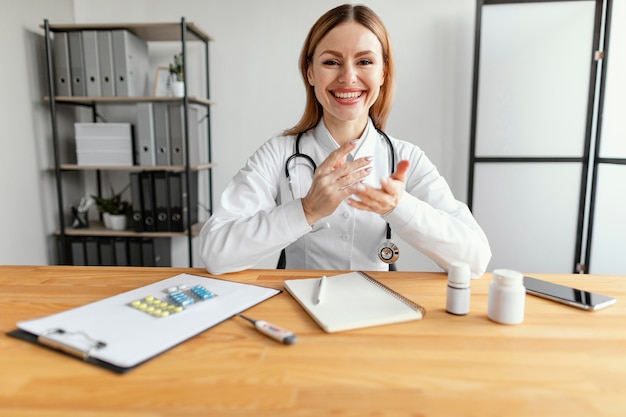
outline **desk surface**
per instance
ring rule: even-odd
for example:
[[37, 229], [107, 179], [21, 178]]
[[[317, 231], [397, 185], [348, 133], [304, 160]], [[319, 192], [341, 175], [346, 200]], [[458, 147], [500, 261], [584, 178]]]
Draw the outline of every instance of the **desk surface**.
[[[0, 267], [0, 376], [0, 416], [113, 416], [138, 417], [161, 416], [396, 416], [624, 416], [626, 412], [626, 276], [533, 275], [541, 278], [615, 296], [618, 304], [601, 311], [590, 313], [527, 295], [525, 323], [514, 326], [495, 324], [486, 317], [489, 274], [472, 282], [471, 310], [468, 316], [455, 316], [445, 313], [446, 276], [440, 273], [390, 272], [371, 275], [429, 310], [424, 320], [332, 334], [324, 333], [286, 292], [248, 310], [250, 317], [270, 321], [295, 332], [299, 338], [297, 345], [284, 346], [253, 330], [250, 324], [239, 318], [230, 319], [121, 376], [50, 350], [6, 336], [18, 321], [32, 319], [92, 302], [185, 272], [210, 276], [202, 269], [89, 267]], [[321, 271], [250, 270], [220, 277], [281, 289], [283, 279], [321, 276]]]

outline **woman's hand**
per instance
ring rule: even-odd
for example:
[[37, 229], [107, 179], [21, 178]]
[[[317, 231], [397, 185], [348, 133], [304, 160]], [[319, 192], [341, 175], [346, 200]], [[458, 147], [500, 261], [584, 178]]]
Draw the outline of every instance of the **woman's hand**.
[[348, 204], [358, 209], [370, 211], [382, 215], [387, 214], [397, 206], [405, 190], [406, 173], [410, 164], [408, 160], [402, 160], [397, 165], [396, 171], [387, 178], [381, 180], [381, 188], [379, 189], [360, 183], [353, 187], [353, 194], [361, 200], [359, 201], [352, 198], [347, 199]]
[[331, 153], [321, 165], [315, 171], [312, 184], [307, 194], [302, 200], [302, 204], [308, 223], [312, 225], [321, 219], [333, 213], [341, 202], [354, 193], [357, 186], [361, 185], [361, 180], [371, 173], [371, 167], [367, 167], [373, 160], [369, 157], [360, 158], [350, 162], [346, 162], [346, 157], [356, 146], [356, 142], [348, 142]]

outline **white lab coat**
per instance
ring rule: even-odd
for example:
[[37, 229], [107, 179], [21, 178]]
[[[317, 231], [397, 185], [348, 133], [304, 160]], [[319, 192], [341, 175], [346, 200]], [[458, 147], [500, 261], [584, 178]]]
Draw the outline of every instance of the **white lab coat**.
[[[384, 216], [353, 208], [343, 201], [332, 214], [311, 227], [306, 221], [301, 202], [312, 182], [312, 166], [305, 158], [299, 157], [289, 163], [291, 187], [285, 173], [286, 160], [295, 152], [295, 137], [276, 136], [261, 146], [227, 185], [213, 214], [200, 232], [200, 253], [209, 273], [219, 274], [247, 269], [285, 248], [287, 269], [387, 270], [389, 266], [378, 259], [378, 247], [385, 241], [386, 223], [391, 225], [393, 236], [398, 236], [429, 257], [446, 271], [453, 261], [468, 262], [473, 278], [483, 274], [491, 257], [491, 252], [486, 236], [471, 214], [467, 206], [455, 199], [447, 183], [424, 153], [414, 144], [391, 138], [396, 154], [396, 163], [404, 159], [410, 161], [405, 192], [396, 208]], [[386, 141], [376, 130], [370, 121], [357, 147], [352, 153], [351, 157], [374, 156], [373, 169], [366, 182], [370, 185], [380, 188], [380, 179], [390, 175], [390, 149]], [[301, 136], [300, 151], [310, 156], [319, 166], [338, 145], [322, 122], [315, 128]]]

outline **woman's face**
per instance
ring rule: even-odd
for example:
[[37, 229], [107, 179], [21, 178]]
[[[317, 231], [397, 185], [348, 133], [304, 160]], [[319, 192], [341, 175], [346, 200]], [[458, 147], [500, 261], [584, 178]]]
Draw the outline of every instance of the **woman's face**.
[[370, 107], [374, 104], [378, 97], [380, 89], [384, 82], [384, 67], [382, 47], [377, 37], [367, 28], [356, 22], [347, 22], [334, 28], [320, 41], [315, 50], [307, 72], [309, 84], [313, 86], [317, 99], [323, 107], [325, 123], [355, 122], [365, 126]]

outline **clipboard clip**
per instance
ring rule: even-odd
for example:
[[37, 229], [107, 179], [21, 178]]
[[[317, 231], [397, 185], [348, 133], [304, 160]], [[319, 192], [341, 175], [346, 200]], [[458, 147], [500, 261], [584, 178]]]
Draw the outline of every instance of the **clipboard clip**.
[[[43, 345], [53, 348], [85, 360], [85, 361], [89, 359], [94, 351], [106, 347], [106, 343], [96, 340], [92, 338], [82, 331], [74, 332], [68, 332], [62, 329], [50, 329], [47, 330], [37, 337], [38, 342]], [[54, 334], [58, 335], [81, 336], [91, 345], [85, 351], [52, 338]]]

